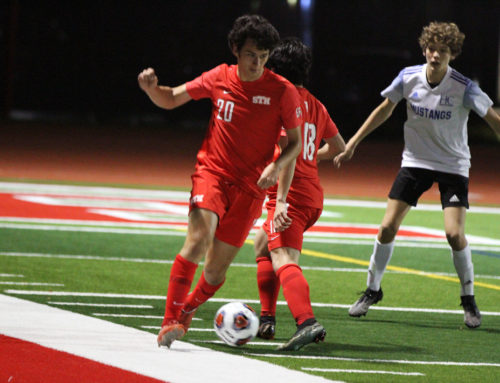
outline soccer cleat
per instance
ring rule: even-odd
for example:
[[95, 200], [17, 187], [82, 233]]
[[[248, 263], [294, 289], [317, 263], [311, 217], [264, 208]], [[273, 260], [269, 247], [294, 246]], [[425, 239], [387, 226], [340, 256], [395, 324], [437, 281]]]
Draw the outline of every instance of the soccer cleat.
[[275, 331], [275, 325], [276, 321], [274, 316], [261, 316], [260, 319], [260, 325], [257, 333], [257, 337], [264, 339], [270, 340], [274, 339]]
[[176, 321], [172, 321], [172, 322], [163, 326], [162, 327], [157, 337], [158, 347], [163, 346], [170, 347], [174, 340], [180, 339], [184, 336], [185, 332], [184, 326]]
[[187, 333], [197, 308], [188, 311], [184, 311], [186, 310], [182, 309], [179, 317], [179, 323], [183, 326], [185, 333]]
[[383, 293], [381, 288], [377, 291], [372, 290], [368, 287], [363, 293], [361, 297], [353, 304], [349, 310], [349, 315], [353, 317], [358, 317], [362, 316], [366, 314], [370, 306], [382, 300], [383, 296]]
[[464, 322], [468, 328], [478, 328], [481, 324], [481, 315], [479, 310], [476, 304], [474, 295], [468, 295], [466, 296], [461, 296], [461, 305], [464, 311]]
[[275, 350], [279, 351], [296, 351], [304, 346], [313, 342], [318, 343], [325, 340], [326, 335], [326, 331], [321, 324], [314, 320], [314, 322], [310, 324], [303, 326], [299, 326], [297, 331], [294, 335], [288, 342], [281, 346], [280, 346]]

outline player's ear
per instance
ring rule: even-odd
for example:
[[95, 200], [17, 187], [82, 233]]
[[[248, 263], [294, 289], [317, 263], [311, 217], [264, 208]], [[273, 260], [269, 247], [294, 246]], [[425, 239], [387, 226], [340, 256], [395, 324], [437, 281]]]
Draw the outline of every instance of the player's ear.
[[234, 56], [236, 56], [237, 59], [239, 57], [239, 53], [238, 48], [236, 44], [233, 44], [232, 47], [232, 52]]

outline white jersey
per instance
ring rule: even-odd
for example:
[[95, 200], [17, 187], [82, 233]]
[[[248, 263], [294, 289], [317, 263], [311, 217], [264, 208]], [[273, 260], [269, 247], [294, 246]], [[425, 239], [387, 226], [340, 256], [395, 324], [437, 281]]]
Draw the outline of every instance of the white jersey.
[[481, 90], [477, 84], [462, 75], [450, 67], [439, 85], [433, 88], [428, 84], [426, 76], [426, 64], [404, 68], [393, 81], [391, 85], [381, 92], [382, 96], [388, 98], [392, 103], [397, 103], [404, 97], [407, 101], [407, 119], [404, 125], [404, 132], [405, 146], [403, 153], [402, 166], [422, 168], [462, 175], [468, 178], [470, 165], [470, 151], [468, 146], [467, 123], [470, 109], [474, 110], [479, 116], [484, 117], [493, 103], [489, 97]]

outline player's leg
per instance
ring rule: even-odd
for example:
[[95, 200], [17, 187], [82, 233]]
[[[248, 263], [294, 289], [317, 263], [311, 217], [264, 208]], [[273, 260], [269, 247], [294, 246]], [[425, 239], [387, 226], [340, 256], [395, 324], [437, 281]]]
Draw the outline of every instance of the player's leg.
[[468, 178], [456, 174], [438, 173], [439, 188], [441, 195], [441, 200], [444, 216], [444, 224], [446, 237], [451, 248], [451, 254], [455, 268], [461, 284], [460, 298], [464, 311], [464, 322], [470, 328], [475, 328], [480, 326], [481, 322], [481, 315], [475, 301], [474, 292], [474, 272], [470, 248], [465, 235], [466, 210], [469, 206], [468, 199]]
[[423, 193], [431, 187], [434, 181], [432, 172], [426, 169], [402, 167], [400, 170], [391, 188], [385, 214], [383, 218], [370, 260], [367, 279], [367, 287], [360, 298], [357, 300], [349, 310], [349, 315], [359, 317], [366, 314], [370, 306], [380, 301], [383, 297], [381, 282], [383, 275], [392, 255], [394, 244], [394, 239], [404, 218], [412, 206], [416, 206], [418, 200]]
[[311, 306], [309, 285], [299, 265], [300, 249], [302, 249], [303, 233], [316, 222], [321, 214], [321, 209], [289, 205], [288, 210], [288, 215], [292, 220], [292, 225], [282, 232], [269, 234], [268, 239], [274, 269], [283, 289], [283, 294], [297, 326], [297, 332], [283, 345], [277, 350], [297, 350], [309, 343], [323, 341], [326, 335], [326, 331], [316, 320]]
[[274, 339], [276, 319], [275, 321], [277, 300], [280, 288], [280, 283], [273, 268], [271, 257], [268, 248], [268, 241], [266, 231], [261, 227], [257, 232], [254, 241], [254, 247], [257, 265], [257, 284], [261, 306], [259, 330], [257, 336], [264, 339]]
[[295, 351], [310, 343], [315, 342], [323, 341], [326, 335], [325, 329], [316, 321], [311, 305], [309, 289], [309, 285], [303, 274], [301, 269], [298, 264], [300, 253], [297, 249], [286, 247], [273, 249], [271, 253], [274, 267], [277, 275], [283, 288], [283, 294], [286, 300], [291, 313], [295, 320], [297, 328], [296, 333], [284, 344], [276, 349], [283, 351]]
[[404, 218], [412, 206], [401, 200], [389, 198], [387, 204], [387, 208], [378, 233], [371, 256], [367, 276], [367, 287], [360, 298], [353, 304], [349, 310], [349, 316], [358, 317], [366, 314], [370, 306], [380, 301], [383, 297], [383, 293], [381, 287], [381, 281], [387, 266], [392, 256], [394, 245], [394, 239]]
[[215, 292], [224, 284], [226, 272], [241, 246], [242, 247], [245, 240], [256, 219], [262, 214], [262, 199], [256, 198], [248, 194], [235, 185], [224, 183], [224, 194], [228, 203], [228, 209], [220, 221], [215, 234], [215, 238], [208, 250], [205, 260], [203, 272], [195, 288], [187, 297], [183, 308], [179, 317], [179, 322], [184, 325], [186, 332], [189, 327], [192, 319], [198, 307], [215, 294]]
[[215, 231], [217, 226], [218, 218], [214, 212], [203, 209], [194, 209], [189, 213], [188, 230], [187, 235], [183, 246], [179, 254], [177, 255], [171, 268], [166, 300], [165, 313], [160, 332], [157, 339], [159, 347], [161, 345], [169, 347], [173, 341], [183, 336], [185, 332], [183, 328], [178, 321], [179, 316], [192, 283], [193, 278], [199, 262], [203, 257], [207, 251], [209, 246], [213, 239]]

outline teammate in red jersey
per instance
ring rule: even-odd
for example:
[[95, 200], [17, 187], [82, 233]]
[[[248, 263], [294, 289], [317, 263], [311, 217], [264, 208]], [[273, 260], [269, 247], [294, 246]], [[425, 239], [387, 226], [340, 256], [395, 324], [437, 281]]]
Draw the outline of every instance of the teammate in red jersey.
[[[297, 39], [284, 39], [271, 54], [268, 65], [274, 71], [284, 76], [296, 85], [302, 100], [304, 112], [304, 125], [302, 133], [302, 151], [296, 160], [295, 173], [287, 196], [276, 194], [276, 188], [269, 189], [267, 202], [268, 218], [256, 235], [255, 244], [257, 267], [257, 277], [261, 306], [261, 321], [258, 336], [267, 339], [274, 338], [275, 316], [278, 293], [281, 285], [290, 310], [297, 324], [297, 331], [291, 339], [277, 350], [297, 350], [306, 344], [324, 339], [326, 331], [315, 319], [311, 305], [308, 284], [298, 264], [304, 232], [315, 223], [320, 216], [323, 206], [323, 193], [318, 174], [317, 164], [318, 160], [331, 159], [344, 150], [346, 144], [323, 104], [303, 87], [308, 75], [311, 64], [311, 50]], [[274, 227], [273, 217], [275, 210], [288, 203], [288, 217], [291, 221], [291, 226], [282, 231]], [[285, 182], [292, 177], [283, 178], [279, 182]], [[288, 169], [293, 175], [293, 167], [289, 165]], [[319, 149], [323, 139], [326, 143]]]
[[[289, 81], [265, 68], [270, 52], [279, 41], [279, 34], [267, 20], [257, 15], [245, 15], [236, 19], [228, 36], [229, 47], [237, 60], [237, 65], [220, 65], [191, 81], [177, 87], [159, 86], [157, 76], [152, 68], [145, 69], [138, 77], [139, 86], [157, 106], [167, 109], [173, 109], [193, 99], [210, 98], [212, 102], [212, 111], [208, 131], [197, 157], [196, 171], [192, 176], [192, 185], [187, 235], [183, 246], [176, 258], [170, 272], [164, 319], [158, 337], [158, 345], [170, 346], [174, 340], [179, 339], [185, 334], [197, 308], [212, 296], [224, 283], [226, 271], [246, 238], [255, 221], [261, 214], [266, 189], [275, 184], [285, 168], [299, 155], [301, 143], [302, 110], [300, 96], [295, 88]], [[274, 146], [278, 139], [282, 126], [286, 129], [289, 146], [273, 161]], [[203, 272], [193, 292], [188, 295], [198, 264], [205, 257]], [[284, 210], [277, 213], [278, 227], [287, 218]]]

